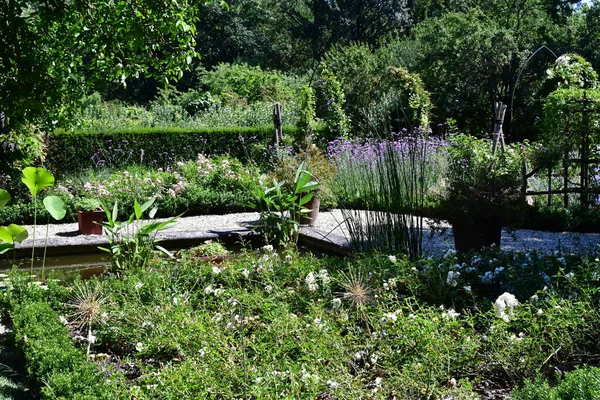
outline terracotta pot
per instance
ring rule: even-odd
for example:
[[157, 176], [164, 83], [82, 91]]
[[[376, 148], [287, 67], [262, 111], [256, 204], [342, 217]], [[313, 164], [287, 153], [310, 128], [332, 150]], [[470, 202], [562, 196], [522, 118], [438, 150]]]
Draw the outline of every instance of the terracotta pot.
[[304, 225], [315, 226], [318, 218], [320, 206], [320, 198], [314, 196], [304, 207], [311, 210], [310, 212], [304, 215], [300, 219], [300, 224]]
[[479, 220], [477, 221], [459, 221], [452, 224], [453, 233], [455, 245], [455, 249], [459, 252], [467, 252], [471, 250], [478, 250], [484, 247], [490, 247], [491, 245], [500, 246], [502, 227], [502, 222], [493, 220]]
[[102, 235], [102, 227], [94, 222], [102, 222], [104, 218], [105, 212], [101, 210], [97, 210], [95, 211], [78, 211], [78, 218], [79, 230], [81, 234], [88, 235]]

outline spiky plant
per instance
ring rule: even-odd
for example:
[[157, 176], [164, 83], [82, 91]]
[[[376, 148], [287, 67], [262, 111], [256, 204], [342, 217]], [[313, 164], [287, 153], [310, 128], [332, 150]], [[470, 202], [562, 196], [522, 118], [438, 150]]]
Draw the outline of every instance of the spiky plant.
[[89, 356], [91, 345], [95, 341], [92, 332], [92, 327], [101, 322], [102, 309], [108, 304], [108, 298], [103, 295], [101, 286], [96, 282], [84, 283], [86, 282], [79, 282], [74, 285], [68, 306], [74, 310], [70, 315], [70, 319], [74, 326], [82, 330], [87, 329], [87, 339], [88, 343], [87, 350]]
[[341, 272], [341, 277], [337, 280], [344, 290], [336, 293], [337, 297], [350, 303], [350, 309], [356, 309], [368, 330], [370, 330], [365, 311], [365, 305], [372, 301], [372, 289], [369, 284], [369, 278], [363, 275], [362, 271], [358, 271], [350, 267], [348, 273]]

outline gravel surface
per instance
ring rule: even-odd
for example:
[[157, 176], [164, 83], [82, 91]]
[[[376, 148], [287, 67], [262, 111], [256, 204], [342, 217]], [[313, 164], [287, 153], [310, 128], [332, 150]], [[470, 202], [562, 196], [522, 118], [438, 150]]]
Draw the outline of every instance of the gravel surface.
[[[551, 232], [527, 230], [517, 230], [511, 233], [503, 231], [501, 245], [502, 249], [519, 251], [534, 250], [548, 252], [560, 249], [564, 251], [584, 253], [597, 249], [600, 243], [600, 234], [586, 234], [567, 232]], [[192, 234], [200, 236], [216, 232], [225, 232], [229, 231], [246, 232], [259, 222], [259, 213], [236, 213], [223, 215], [211, 215], [179, 218], [174, 226], [160, 235], [165, 238], [173, 238]], [[318, 237], [340, 244], [347, 241], [347, 231], [345, 227], [343, 214], [341, 210], [333, 210], [329, 212], [320, 212], [317, 225], [313, 228], [304, 227], [304, 231], [314, 237]], [[49, 246], [90, 245], [97, 245], [106, 243], [106, 239], [99, 235], [80, 235], [76, 223], [51, 225], [48, 228]], [[438, 229], [432, 236], [429, 221], [425, 221], [424, 248], [426, 254], [438, 254], [454, 247], [451, 228], [443, 225], [441, 233]], [[38, 225], [36, 235], [36, 247], [43, 246], [46, 232], [46, 225]], [[33, 226], [26, 226], [31, 236], [18, 247], [24, 248], [30, 248], [32, 243]]]

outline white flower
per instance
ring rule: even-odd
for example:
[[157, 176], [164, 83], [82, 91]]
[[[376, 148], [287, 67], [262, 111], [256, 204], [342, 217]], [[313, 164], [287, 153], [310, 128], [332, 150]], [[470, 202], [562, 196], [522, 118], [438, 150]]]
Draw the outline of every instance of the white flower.
[[456, 287], [458, 283], [458, 279], [460, 276], [460, 272], [456, 271], [449, 271], [447, 277], [447, 284], [453, 287]]
[[337, 382], [330, 380], [329, 381], [328, 379], [327, 384], [330, 388], [330, 389], [334, 390], [338, 388], [338, 386], [339, 386]]
[[539, 300], [539, 296], [536, 294], [535, 294], [531, 296], [529, 300], [531, 301], [529, 302], [533, 302]]
[[504, 271], [505, 268], [501, 266], [502, 267], [497, 267], [494, 272], [494, 275], [497, 275]]
[[314, 291], [318, 289], [318, 285], [316, 284], [316, 280], [315, 276], [312, 271], [311, 273], [308, 274], [305, 279], [305, 282], [308, 287], [309, 291]]
[[537, 315], [538, 317], [542, 315], [543, 314], [543, 310], [542, 309], [538, 309], [537, 311]]
[[572, 279], [574, 277], [574, 273], [572, 272], [570, 272], [566, 274], [565, 277], [565, 278], [570, 279]]
[[266, 245], [262, 247], [262, 250], [265, 252], [269, 252], [269, 253], [274, 251], [274, 249], [272, 245]]
[[67, 325], [68, 324], [68, 320], [63, 316], [61, 316], [63, 315], [59, 316], [59, 320], [63, 325]]
[[342, 302], [340, 298], [334, 298], [332, 302], [333, 302], [333, 306], [332, 310], [335, 312], [336, 311], [341, 307], [342, 303]]
[[385, 325], [388, 320], [394, 322], [398, 321], [397, 320], [397, 312], [393, 313], [385, 313], [381, 319], [380, 320], [381, 325]]
[[221, 273], [221, 269], [217, 266], [213, 266], [212, 269], [213, 274], [215, 274], [216, 275]]
[[246, 278], [248, 278], [250, 273], [249, 270], [248, 270], [244, 268], [244, 269], [241, 270], [242, 275]]
[[270, 285], [266, 285], [264, 289], [267, 293], [270, 293], [272, 291], [273, 287]]
[[209, 295], [213, 293], [214, 291], [213, 287], [211, 286], [213, 285], [209, 285], [204, 289], [205, 293], [205, 294]]
[[141, 282], [137, 282], [134, 287], [135, 287], [136, 290], [139, 290], [144, 284]]
[[142, 351], [144, 346], [143, 347], [143, 343], [139, 342], [137, 342], [135, 348], [138, 352], [141, 352]]
[[556, 59], [555, 64], [560, 64], [569, 65], [570, 60], [571, 60], [570, 56], [566, 55], [562, 55]]
[[396, 256], [392, 255], [389, 255], [388, 258], [390, 261], [391, 262], [395, 264], [396, 262], [397, 264], [397, 260]]
[[328, 284], [331, 280], [330, 276], [328, 275], [328, 271], [324, 269], [323, 269], [321, 270], [320, 270], [317, 276], [320, 278], [323, 284]]
[[178, 305], [179, 301], [178, 297], [174, 296], [172, 301], [173, 303], [173, 305]]
[[504, 320], [504, 321], [509, 322], [510, 320], [510, 315], [512, 314], [513, 310], [519, 303], [515, 296], [507, 292], [498, 297], [494, 304], [494, 307], [496, 315]]
[[460, 314], [461, 313], [458, 313], [453, 309], [452, 308], [442, 313], [442, 317], [446, 319], [450, 319], [453, 320], [457, 318]]
[[316, 327], [320, 329], [321, 329], [326, 325], [324, 324], [326, 323], [322, 322], [322, 318], [318, 317], [316, 318], [315, 318], [313, 322]]
[[375, 380], [375, 385], [377, 386], [381, 386], [382, 382], [382, 378], [381, 377], [377, 377]]
[[472, 290], [471, 286], [469, 285], [465, 286], [462, 288], [466, 291], [464, 292], [470, 293]]

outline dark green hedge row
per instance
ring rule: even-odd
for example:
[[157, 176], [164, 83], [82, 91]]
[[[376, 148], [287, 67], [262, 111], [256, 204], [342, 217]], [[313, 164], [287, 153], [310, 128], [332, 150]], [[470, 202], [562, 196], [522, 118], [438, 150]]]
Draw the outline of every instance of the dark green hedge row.
[[[134, 164], [139, 164], [163, 167], [177, 161], [193, 159], [199, 154], [223, 154], [228, 153], [241, 160], [256, 156], [265, 151], [273, 143], [274, 129], [271, 125], [247, 128], [221, 128], [199, 129], [169, 128], [142, 128], [133, 130], [115, 131], [102, 133], [82, 131], [67, 131], [59, 130], [48, 136], [47, 149], [47, 162], [46, 167], [58, 176], [68, 172], [102, 166], [117, 167]], [[287, 140], [292, 144], [303, 133], [299, 128], [286, 125], [283, 129]]]
[[113, 386], [109, 385], [93, 363], [87, 361], [84, 353], [75, 347], [66, 327], [60, 322], [58, 313], [54, 310], [50, 304], [37, 296], [28, 293], [24, 296], [16, 296], [9, 301], [10, 315], [12, 322], [16, 348], [19, 355], [23, 358], [28, 379], [28, 385], [41, 399], [77, 399], [81, 400], [108, 399], [115, 399], [115, 391]]

